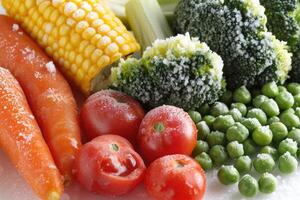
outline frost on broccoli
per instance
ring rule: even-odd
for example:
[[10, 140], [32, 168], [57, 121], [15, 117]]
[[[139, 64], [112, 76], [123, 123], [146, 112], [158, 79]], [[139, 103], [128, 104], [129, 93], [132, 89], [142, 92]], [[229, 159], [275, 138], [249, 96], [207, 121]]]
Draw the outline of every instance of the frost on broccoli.
[[258, 0], [180, 0], [175, 12], [175, 29], [180, 33], [188, 32], [194, 37], [199, 37], [200, 41], [206, 42], [212, 50], [218, 53], [224, 59], [224, 72], [229, 88], [233, 89], [243, 85], [250, 87], [263, 84], [267, 81], [271, 81], [284, 82], [291, 67], [291, 55], [288, 53], [286, 44], [277, 40], [271, 33], [267, 32], [266, 24], [267, 20], [264, 7], [260, 5]]
[[148, 47], [144, 53], [141, 59], [132, 58], [121, 62], [118, 67], [112, 70], [112, 78], [113, 86], [122, 91], [134, 97], [147, 106], [152, 107], [158, 106], [164, 104], [174, 105], [188, 110], [197, 108], [206, 103], [213, 103], [219, 98], [225, 86], [222, 69], [223, 67], [223, 62], [220, 56], [210, 50], [208, 46], [197, 39], [192, 38], [188, 34], [184, 35], [179, 35], [163, 40], [158, 40], [154, 42], [152, 47]]

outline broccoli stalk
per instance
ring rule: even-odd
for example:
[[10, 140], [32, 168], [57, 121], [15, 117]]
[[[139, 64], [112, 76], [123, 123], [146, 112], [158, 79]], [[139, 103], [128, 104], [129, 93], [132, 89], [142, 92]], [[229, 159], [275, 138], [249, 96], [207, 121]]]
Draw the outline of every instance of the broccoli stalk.
[[229, 88], [233, 89], [243, 85], [250, 87], [263, 85], [265, 82], [274, 81], [283, 83], [286, 79], [291, 66], [291, 55], [288, 53], [286, 44], [276, 39], [266, 28], [267, 17], [264, 13], [264, 7], [256, 0], [180, 0], [175, 11], [175, 27], [178, 33], [190, 32], [192, 36], [200, 38], [200, 40], [207, 43], [213, 51], [217, 52], [224, 59], [224, 72]]
[[116, 89], [122, 91], [136, 98], [146, 106], [150, 108], [165, 104], [174, 105], [183, 108], [187, 110], [199, 108], [202, 104], [215, 102], [223, 92], [225, 85], [222, 72], [223, 62], [220, 56], [210, 50], [208, 46], [195, 38], [191, 38], [188, 34], [171, 37], [173, 34], [157, 2], [153, 0], [130, 0], [126, 6], [126, 11], [128, 14], [128, 21], [133, 31], [140, 43], [143, 49], [147, 48], [140, 59], [132, 58], [122, 61], [117, 67], [112, 69], [111, 79], [113, 84], [111, 85]]

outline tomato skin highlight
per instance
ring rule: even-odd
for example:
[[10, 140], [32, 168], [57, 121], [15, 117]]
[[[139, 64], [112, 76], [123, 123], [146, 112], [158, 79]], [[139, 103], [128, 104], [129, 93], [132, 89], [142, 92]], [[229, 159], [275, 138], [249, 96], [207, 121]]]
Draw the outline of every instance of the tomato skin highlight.
[[141, 157], [133, 149], [132, 145], [126, 139], [116, 135], [104, 135], [98, 137], [87, 143], [80, 149], [75, 166], [77, 179], [81, 185], [89, 191], [96, 193], [112, 195], [122, 195], [127, 193], [132, 190], [143, 180], [146, 169], [145, 165]]
[[188, 114], [183, 110], [179, 108], [172, 106], [161, 106], [154, 109], [147, 113], [140, 126], [138, 137], [138, 142], [140, 151], [142, 155], [146, 160], [150, 162], [160, 157], [167, 155], [176, 154], [180, 154], [191, 155], [193, 150], [196, 145], [197, 139], [197, 129], [194, 123]]
[[148, 192], [150, 196], [157, 200], [201, 200], [204, 196], [206, 188], [206, 180], [205, 173], [198, 163], [188, 156], [184, 155], [174, 154], [176, 155], [169, 155], [158, 159], [151, 163], [147, 170], [145, 178], [145, 185]]
[[82, 108], [80, 115], [82, 125], [86, 133], [89, 137], [91, 139], [101, 135], [113, 134], [118, 135], [124, 137], [134, 144], [136, 143], [136, 136], [138, 132], [139, 126], [145, 114], [143, 109], [139, 103], [135, 100], [129, 96], [123, 93], [117, 91], [111, 90], [103, 90], [90, 96], [85, 102]]

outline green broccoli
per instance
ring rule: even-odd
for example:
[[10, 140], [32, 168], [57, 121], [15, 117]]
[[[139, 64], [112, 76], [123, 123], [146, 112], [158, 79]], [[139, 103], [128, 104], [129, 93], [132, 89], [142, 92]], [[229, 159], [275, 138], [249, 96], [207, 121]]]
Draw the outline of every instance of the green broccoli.
[[267, 18], [264, 12], [264, 7], [260, 5], [258, 0], [180, 0], [175, 10], [175, 29], [180, 33], [190, 32], [191, 36], [198, 37], [202, 41], [207, 43], [213, 51], [217, 52], [224, 59], [224, 72], [229, 88], [233, 89], [245, 84], [247, 87], [259, 86], [270, 81], [274, 81], [282, 83], [287, 79], [287, 75], [291, 68], [291, 55], [288, 53], [286, 44], [278, 40], [268, 31], [266, 26]]
[[223, 62], [220, 56], [210, 50], [208, 46], [195, 38], [191, 38], [189, 34], [183, 35], [179, 35], [165, 39], [172, 34], [164, 16], [163, 15], [157, 2], [156, 1], [134, 0], [130, 0], [126, 7], [127, 11], [131, 14], [128, 18], [129, 23], [141, 44], [144, 49], [153, 42], [152, 46], [148, 47], [144, 52], [141, 59], [130, 58], [121, 62], [117, 67], [112, 69], [111, 79], [113, 87], [130, 95], [142, 102], [146, 106], [153, 107], [165, 104], [174, 105], [189, 110], [198, 108], [205, 103], [213, 103], [220, 97], [225, 86], [222, 69], [223, 69]]

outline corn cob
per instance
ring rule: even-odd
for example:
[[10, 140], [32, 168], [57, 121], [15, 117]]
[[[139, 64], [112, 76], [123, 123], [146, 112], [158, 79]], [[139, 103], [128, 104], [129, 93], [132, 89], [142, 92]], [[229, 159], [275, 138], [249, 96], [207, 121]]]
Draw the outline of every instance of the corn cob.
[[126, 56], [136, 51], [140, 48], [132, 34], [128, 32], [123, 24], [105, 4], [100, 0], [2, 0], [2, 3], [8, 14], [16, 19], [21, 25], [45, 50], [48, 55], [53, 58], [55, 62], [61, 66], [61, 71], [77, 84], [85, 94], [89, 94], [93, 90], [105, 87], [110, 71], [111, 65], [122, 57]]

